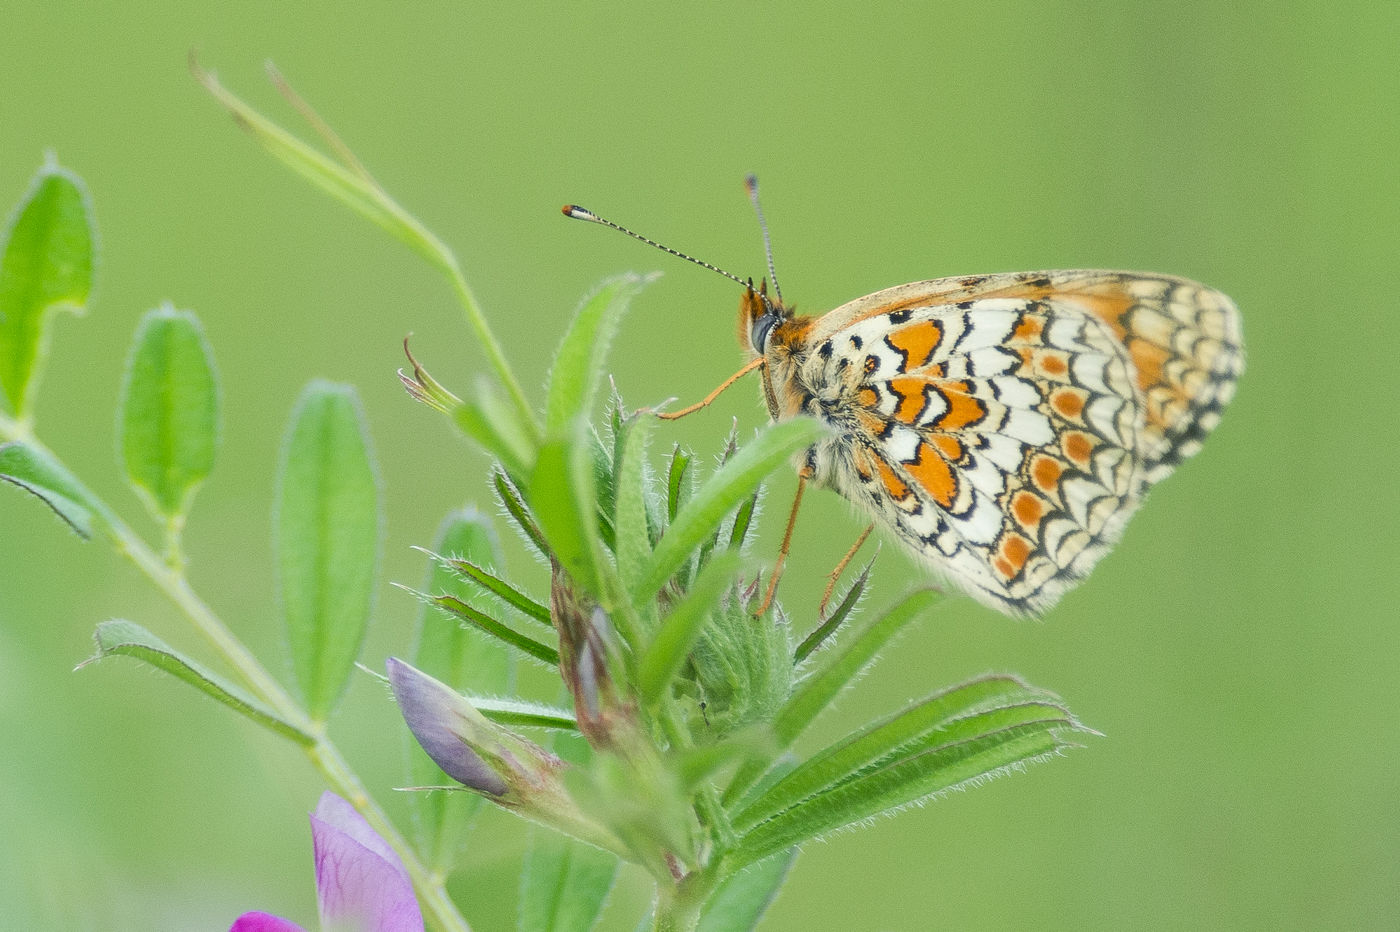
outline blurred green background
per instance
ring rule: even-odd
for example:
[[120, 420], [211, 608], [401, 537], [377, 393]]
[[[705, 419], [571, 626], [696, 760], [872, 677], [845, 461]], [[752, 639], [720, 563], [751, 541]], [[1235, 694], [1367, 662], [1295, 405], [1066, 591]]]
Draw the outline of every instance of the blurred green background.
[[[942, 3], [290, 4], [286, 3], [10, 4], [0, 16], [0, 202], [14, 204], [48, 148], [90, 184], [102, 241], [98, 288], [87, 319], [60, 318], [39, 405], [40, 433], [94, 487], [147, 529], [113, 459], [113, 398], [137, 317], [166, 298], [201, 315], [215, 348], [226, 398], [221, 463], [196, 503], [188, 538], [193, 584], [286, 679], [272, 583], [269, 502], [283, 419], [302, 383], [316, 375], [354, 382], [370, 418], [388, 502], [382, 587], [366, 662], [406, 648], [417, 606], [386, 581], [416, 582], [440, 516], [467, 501], [489, 508], [482, 458], [403, 394], [394, 377], [405, 332], [438, 378], [468, 387], [483, 363], [444, 285], [412, 255], [266, 158], [187, 76], [188, 50], [259, 107], [294, 121], [261, 73], [270, 58], [340, 132], [386, 187], [456, 249], [527, 387], [541, 384], [558, 332], [583, 292], [621, 269], [666, 271], [636, 302], [612, 354], [617, 384], [632, 403], [698, 398], [737, 366], [734, 287], [607, 231], [562, 220], [557, 205], [572, 200], [745, 276], [761, 274], [762, 249], [740, 179], [759, 173], [786, 296], [811, 313], [890, 284], [951, 274], [1058, 267], [1144, 268], [1195, 277], [1231, 293], [1243, 311], [1249, 363], [1236, 400], [1201, 455], [1155, 491], [1114, 554], [1043, 622], [1016, 623], [959, 598], [905, 636], [848, 696], [826, 732], [984, 670], [1011, 670], [1056, 691], [1105, 738], [1064, 759], [806, 849], [765, 929], [1392, 929], [1400, 926], [1400, 744], [1395, 347], [1400, 135], [1395, 3]], [[72, 673], [98, 620], [131, 617], [191, 651], [203, 646], [130, 566], [98, 545], [83, 545], [22, 493], [0, 489], [0, 928], [219, 930], [243, 909], [262, 908], [314, 922], [307, 820], [320, 786], [298, 753], [165, 678], [124, 660]], [[798, 618], [811, 617], [824, 575], [863, 523], [837, 496], [822, 492], [804, 510], [783, 598]], [[487, 820], [458, 899], [479, 930], [510, 929], [522, 825], [500, 815]], [[359, 677], [334, 726], [372, 787], [399, 784], [399, 728], [381, 690]], [[755, 383], [657, 435], [713, 450], [735, 417], [746, 432], [765, 418]], [[628, 872], [613, 895], [606, 927], [627, 930], [645, 907], [646, 884]], [[920, 572], [889, 545], [877, 569], [877, 603], [906, 591]], [[514, 569], [538, 586], [544, 577], [508, 539]], [[770, 559], [784, 503], [765, 516]]]

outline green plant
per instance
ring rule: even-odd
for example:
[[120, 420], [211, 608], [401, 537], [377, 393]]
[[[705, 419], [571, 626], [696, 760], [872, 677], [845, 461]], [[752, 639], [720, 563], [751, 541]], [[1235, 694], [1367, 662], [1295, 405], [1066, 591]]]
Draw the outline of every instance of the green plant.
[[[32, 402], [48, 349], [46, 322], [57, 308], [84, 309], [93, 274], [91, 218], [81, 181], [55, 164], [45, 165], [10, 225], [0, 272], [0, 476], [41, 498], [81, 536], [108, 540], [170, 597], [205, 639], [223, 674], [127, 620], [97, 626], [97, 657], [129, 655], [164, 670], [304, 749], [329, 786], [350, 801], [402, 859], [430, 923], [443, 930], [468, 928], [444, 887], [483, 799], [538, 823], [522, 868], [521, 929], [588, 928], [595, 922], [621, 860], [638, 865], [655, 880], [654, 929], [751, 929], [779, 887], [801, 843], [1055, 754], [1087, 731], [1055, 696], [1006, 675], [987, 675], [935, 693], [870, 722], [827, 748], [804, 748], [798, 739], [901, 629], [939, 602], [933, 590], [918, 589], [879, 611], [858, 612], [872, 569], [866, 565], [824, 618], [790, 619], [777, 601], [766, 607], [749, 551], [762, 481], [819, 436], [817, 423], [801, 418], [769, 425], [744, 443], [728, 436], [707, 475], [695, 453], [675, 447], [659, 464], [653, 454], [658, 421], [611, 398], [601, 427], [594, 424], [607, 348], [628, 303], [648, 279], [630, 274], [608, 280], [582, 302], [557, 351], [542, 406], [523, 392], [450, 250], [390, 198], [309, 109], [288, 92], [336, 156], [321, 155], [254, 111], [197, 68], [201, 82], [268, 151], [328, 193], [403, 241], [448, 278], [493, 376], [459, 397], [413, 362], [401, 376], [411, 396], [439, 411], [496, 461], [487, 483], [516, 529], [549, 569], [548, 592], [535, 592], [503, 571], [490, 522], [473, 513], [450, 516], [435, 544], [428, 583], [416, 594], [430, 609], [409, 662], [390, 658], [387, 679], [426, 756], [415, 757], [410, 783], [435, 786], [444, 771], [462, 784], [453, 792], [416, 792], [412, 838], [393, 825], [333, 742], [327, 723], [359, 656], [368, 619], [381, 530], [373, 454], [352, 388], [320, 382], [308, 384], [287, 427], [277, 495], [277, 560], [297, 694], [283, 686], [191, 588], [180, 540], [195, 491], [214, 466], [220, 398], [210, 350], [194, 315], [163, 306], [142, 318], [128, 359], [119, 420], [126, 477], [164, 532], [160, 548], [150, 546], [38, 439]], [[568, 700], [506, 695], [519, 658], [557, 668]]]

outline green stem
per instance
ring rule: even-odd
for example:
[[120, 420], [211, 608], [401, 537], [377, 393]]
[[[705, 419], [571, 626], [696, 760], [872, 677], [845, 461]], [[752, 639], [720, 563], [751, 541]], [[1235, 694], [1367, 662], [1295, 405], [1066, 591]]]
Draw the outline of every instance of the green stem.
[[489, 325], [473, 292], [465, 279], [455, 258], [444, 246], [439, 265], [447, 275], [467, 318], [483, 348], [488, 360], [500, 379], [515, 406], [523, 424], [534, 441], [538, 442], [541, 436], [541, 428], [538, 420]]
[[[324, 723], [313, 721], [290, 695], [192, 589], [180, 568], [172, 565], [155, 551], [104, 503], [96, 500], [102, 511], [101, 517], [116, 549], [123, 554], [184, 613], [215, 650], [255, 694], [279, 716], [298, 729], [316, 737], [315, 743], [306, 749], [307, 756], [332, 788], [355, 807], [401, 858], [411, 878], [423, 908], [433, 924], [443, 932], [470, 932], [469, 926], [448, 897], [442, 880], [420, 861], [411, 845], [396, 829], [326, 733]], [[0, 438], [20, 441], [61, 463], [60, 459], [43, 445], [24, 424], [0, 415]]]
[[715, 883], [714, 875], [708, 871], [700, 871], [686, 876], [674, 885], [658, 884], [653, 927], [654, 932], [693, 932], [698, 926], [703, 905], [713, 890]]

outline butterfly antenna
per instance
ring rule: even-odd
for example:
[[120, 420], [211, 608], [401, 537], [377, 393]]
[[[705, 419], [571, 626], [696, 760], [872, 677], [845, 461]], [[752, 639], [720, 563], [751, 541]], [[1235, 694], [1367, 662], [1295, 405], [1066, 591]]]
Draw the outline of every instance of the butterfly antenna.
[[676, 257], [685, 260], [716, 273], [748, 289], [752, 289], [752, 282], [744, 280], [714, 265], [652, 240], [579, 206], [570, 204], [563, 207], [562, 212], [565, 216], [599, 224], [613, 229]]
[[783, 304], [781, 290], [777, 279], [769, 231], [760, 202], [756, 175], [749, 173], [745, 179], [745, 185], [758, 220], [762, 234], [770, 280], [773, 284], [774, 291], [779, 305]]

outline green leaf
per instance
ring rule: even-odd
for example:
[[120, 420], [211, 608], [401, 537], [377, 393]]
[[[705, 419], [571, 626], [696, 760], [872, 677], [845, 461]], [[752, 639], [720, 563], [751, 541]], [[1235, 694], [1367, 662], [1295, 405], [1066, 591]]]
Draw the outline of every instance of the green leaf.
[[596, 596], [602, 591], [598, 569], [599, 543], [595, 497], [592, 488], [591, 456], [579, 429], [563, 436], [547, 438], [542, 445], [529, 483], [528, 498], [531, 510], [549, 546], [549, 551], [583, 589]]
[[650, 707], [667, 695], [672, 680], [684, 665], [696, 640], [740, 566], [739, 555], [725, 552], [710, 562], [698, 576], [686, 595], [661, 622], [654, 637], [643, 653], [638, 670], [638, 689], [643, 702]]
[[966, 719], [997, 709], [1040, 707], [1041, 711], [1064, 712], [1057, 696], [1034, 688], [1009, 675], [989, 675], [935, 694], [915, 704], [869, 724], [842, 741], [798, 765], [770, 787], [756, 801], [731, 819], [736, 831], [743, 832], [769, 817], [856, 776], [861, 770], [918, 743], [932, 740], [942, 744], [965, 736]]
[[356, 396], [351, 388], [317, 380], [309, 384], [298, 401], [284, 442], [279, 477], [277, 528], [277, 555], [282, 601], [295, 672], [313, 718], [324, 721], [340, 695], [363, 641], [372, 605], [380, 529], [377, 481]]
[[693, 455], [677, 446], [673, 449], [670, 461], [667, 482], [667, 514], [668, 522], [674, 522], [680, 507], [688, 499], [691, 489], [686, 484], [688, 468], [693, 459]]
[[312, 148], [256, 111], [221, 85], [213, 73], [202, 69], [192, 61], [191, 67], [195, 77], [253, 138], [272, 155], [317, 187], [402, 241], [435, 265], [456, 270], [451, 254], [433, 235], [391, 198], [346, 151], [338, 146], [339, 140], [331, 138], [347, 164], [342, 165]]
[[605, 357], [622, 315], [630, 301], [653, 276], [644, 277], [629, 273], [606, 280], [580, 305], [557, 351], [550, 377], [545, 420], [547, 434], [560, 434], [577, 416], [588, 416], [602, 376]]
[[657, 545], [633, 594], [638, 603], [650, 599], [685, 562], [691, 553], [702, 544], [727, 514], [753, 493], [760, 482], [794, 453], [810, 444], [822, 434], [823, 428], [816, 420], [802, 417], [771, 424], [701, 485], [676, 516]]
[[[479, 631], [445, 620], [425, 606], [418, 616], [414, 666], [459, 691], [473, 691], [485, 695], [509, 693], [513, 681], [514, 659], [501, 645]], [[483, 800], [481, 795], [466, 793], [412, 793], [408, 795], [419, 850], [431, 867], [445, 875], [451, 872], [464, 843], [466, 833]], [[501, 564], [500, 546], [490, 522], [469, 508], [447, 516], [438, 532], [435, 549], [459, 562], [472, 561], [488, 568]], [[426, 592], [453, 596], [468, 604], [482, 604], [489, 598], [475, 580], [461, 578], [441, 557], [430, 566], [424, 586]], [[405, 735], [409, 745], [409, 785], [428, 785], [438, 778], [439, 768], [419, 746]]]
[[195, 315], [166, 305], [145, 314], [139, 326], [127, 364], [119, 408], [120, 448], [128, 478], [153, 515], [178, 527], [183, 521], [194, 493], [212, 470], [218, 438], [219, 399], [211, 352]]
[[558, 666], [559, 654], [556, 649], [518, 632], [478, 609], [450, 595], [428, 596], [428, 601], [454, 616], [460, 618], [501, 642], [509, 645], [550, 666]]
[[517, 928], [521, 932], [555, 932], [559, 930], [589, 930], [595, 925], [611, 889], [618, 868], [618, 859], [609, 853], [538, 827], [532, 830], [522, 872]]
[[517, 485], [505, 471], [497, 469], [492, 471], [492, 485], [507, 516], [530, 548], [542, 559], [548, 559], [549, 549], [542, 532], [526, 505]]
[[517, 727], [527, 726], [574, 732], [579, 730], [572, 711], [566, 708], [523, 700], [491, 698], [467, 695], [466, 699], [489, 721], [502, 725]]
[[647, 510], [647, 490], [646, 451], [652, 428], [656, 422], [654, 418], [639, 418], [627, 429], [615, 476], [615, 551], [619, 576], [624, 586], [630, 588], [639, 578], [652, 549]]
[[94, 496], [60, 463], [45, 452], [22, 443], [13, 442], [0, 445], [0, 480], [7, 481], [33, 494], [50, 507], [75, 533], [84, 538], [90, 538], [98, 520], [105, 528], [107, 515]]
[[800, 664], [835, 632], [850, 614], [864, 593], [874, 561], [872, 559], [864, 568], [842, 597], [836, 608], [802, 642], [794, 652], [794, 661]]
[[797, 849], [793, 848], [774, 855], [726, 878], [704, 906], [697, 932], [749, 932], [756, 927], [763, 914], [776, 897], [797, 855]]
[[304, 746], [310, 747], [316, 743], [315, 738], [284, 720], [272, 711], [196, 661], [185, 657], [141, 626], [126, 620], [113, 620], [98, 625], [94, 635], [97, 651], [95, 656], [81, 664], [79, 668], [113, 655], [123, 655], [137, 658], [183, 681], [262, 726]]
[[442, 557], [437, 557], [445, 567], [475, 583], [527, 617], [540, 623], [546, 627], [552, 629], [552, 623], [549, 609], [494, 574], [490, 569], [476, 565], [468, 560]]
[[26, 196], [9, 223], [4, 250], [0, 257], [0, 402], [8, 401], [9, 409], [21, 421], [30, 421], [33, 397], [47, 353], [48, 339], [47, 320], [53, 310], [62, 308], [83, 314], [91, 289], [94, 260], [94, 232], [88, 195], [80, 178], [57, 165], [51, 157], [36, 175]]
[[849, 780], [758, 825], [741, 839], [740, 846], [731, 856], [732, 865], [752, 862], [797, 844], [932, 796], [967, 787], [1045, 759], [1073, 745], [1063, 737], [1064, 733], [1087, 732], [1064, 708], [1035, 703], [1025, 706], [987, 712], [964, 721], [957, 734], [936, 735]]
[[474, 397], [459, 404], [452, 412], [454, 421], [460, 430], [499, 461], [508, 474], [517, 480], [529, 474], [538, 455], [537, 444], [527, 430], [523, 428], [515, 411], [500, 398], [490, 383], [482, 380]]
[[[866, 666], [902, 627], [941, 599], [938, 593], [925, 589], [910, 594], [883, 614], [868, 616], [863, 627], [822, 655], [817, 668], [803, 680], [773, 721], [774, 734], [780, 751], [785, 750], [796, 738]], [[726, 793], [726, 805], [733, 805], [762, 773], [762, 765], [754, 763], [742, 769]]]

